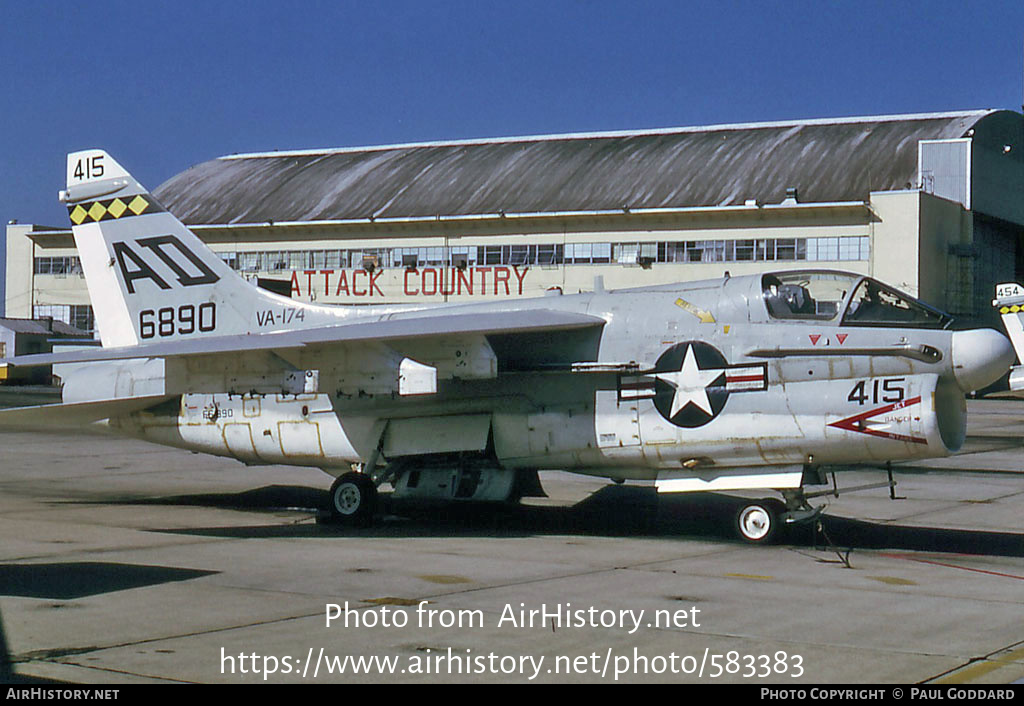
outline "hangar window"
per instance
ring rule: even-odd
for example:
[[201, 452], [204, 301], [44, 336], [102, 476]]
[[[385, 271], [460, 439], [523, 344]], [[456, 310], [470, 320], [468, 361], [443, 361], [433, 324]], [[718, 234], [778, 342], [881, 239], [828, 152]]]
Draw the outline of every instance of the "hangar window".
[[735, 242], [735, 259], [738, 261], [750, 261], [754, 259], [754, 240], [742, 240]]
[[708, 262], [719, 262], [726, 261], [726, 241], [705, 241], [703, 252], [703, 261]]
[[420, 249], [416, 248], [396, 248], [391, 251], [391, 258], [386, 261], [390, 266], [395, 267], [417, 268], [421, 262]]
[[288, 253], [284, 252], [275, 252], [271, 253], [268, 253], [268, 263], [265, 264], [263, 269], [271, 271], [281, 271], [289, 269], [290, 263], [290, 259]]
[[815, 238], [809, 239], [808, 246], [808, 259], [814, 260], [831, 261], [838, 260], [839, 242], [840, 238], [830, 237], [825, 238]]
[[76, 328], [89, 332], [93, 332], [95, 328], [95, 320], [94, 311], [91, 305], [69, 305], [69, 323]]
[[240, 252], [237, 257], [237, 266], [241, 271], [250, 272], [254, 272], [260, 270], [260, 253], [252, 252]]
[[612, 261], [611, 257], [612, 243], [594, 243], [592, 247], [592, 262], [597, 263], [608, 263]]
[[484, 246], [481, 250], [483, 251], [481, 259], [482, 263], [486, 265], [494, 265], [501, 264], [502, 254], [502, 250], [501, 246]]
[[68, 323], [70, 319], [70, 305], [33, 305], [33, 318], [49, 317], [63, 322]]
[[855, 260], [860, 259], [859, 244], [859, 239], [853, 238], [844, 238], [840, 240], [839, 247], [839, 260]]
[[51, 274], [56, 275], [81, 274], [82, 270], [79, 258], [74, 256], [66, 257], [38, 257], [34, 258], [34, 274]]
[[238, 269], [238, 255], [234, 252], [222, 252], [217, 254], [223, 262], [228, 265], [231, 269], [236, 270]]
[[685, 261], [686, 247], [685, 242], [666, 242], [658, 244], [658, 261], [669, 263]]
[[445, 264], [446, 260], [446, 256], [445, 249], [441, 247], [429, 247], [421, 249], [420, 258], [421, 262], [429, 266], [437, 266]]
[[795, 239], [781, 239], [776, 241], [776, 259], [783, 260], [795, 260], [796, 256]]
[[[865, 236], [838, 236], [833, 237], [726, 240], [635, 242], [599, 242], [556, 244], [479, 245], [450, 247], [406, 247], [341, 250], [309, 250], [220, 253], [221, 258], [234, 269], [246, 272], [278, 272], [290, 270], [361, 268], [364, 255], [376, 256], [385, 267], [401, 267], [405, 256], [415, 255], [419, 265], [442, 267], [458, 262], [464, 265], [519, 266], [577, 264], [695, 263], [773, 261], [836, 261], [869, 259], [869, 238]], [[62, 275], [81, 272], [78, 257], [37, 257], [34, 263], [35, 273]]]
[[456, 247], [451, 249], [451, 262], [454, 267], [464, 263], [464, 266], [473, 266], [477, 264], [477, 248], [473, 247]]
[[[511, 245], [508, 264], [515, 265], [523, 265], [532, 263], [531, 254], [535, 255], [536, 251], [536, 246], [518, 245]], [[531, 248], [533, 252], [531, 253]]]
[[83, 331], [92, 332], [95, 328], [95, 319], [92, 306], [88, 305], [34, 305], [32, 314], [34, 318], [49, 317], [75, 327]]
[[797, 259], [806, 259], [812, 261], [847, 261], [868, 260], [870, 256], [870, 238], [866, 236], [844, 236], [840, 237], [822, 237], [806, 239], [806, 256], [802, 257], [798, 254]]
[[577, 243], [575, 244], [567, 244], [565, 247], [565, 263], [590, 263], [592, 255], [592, 244], [588, 243]]
[[538, 264], [545, 265], [560, 264], [563, 260], [563, 245], [539, 245], [538, 248], [537, 260]]

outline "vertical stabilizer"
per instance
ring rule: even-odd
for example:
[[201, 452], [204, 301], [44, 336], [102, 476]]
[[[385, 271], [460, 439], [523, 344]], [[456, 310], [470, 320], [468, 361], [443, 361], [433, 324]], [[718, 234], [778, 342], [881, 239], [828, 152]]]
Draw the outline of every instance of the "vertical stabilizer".
[[117, 347], [214, 335], [235, 335], [324, 325], [346, 315], [344, 311], [298, 302], [259, 289], [238, 275], [160, 203], [116, 161], [102, 150], [92, 149], [67, 155], [67, 188], [59, 196], [66, 203], [103, 346]]
[[1011, 390], [1024, 390], [1024, 365], [1020, 365], [1024, 360], [1024, 287], [1015, 283], [997, 284], [995, 297], [993, 304], [998, 310], [1017, 356], [1018, 365], [1012, 367], [1009, 382]]

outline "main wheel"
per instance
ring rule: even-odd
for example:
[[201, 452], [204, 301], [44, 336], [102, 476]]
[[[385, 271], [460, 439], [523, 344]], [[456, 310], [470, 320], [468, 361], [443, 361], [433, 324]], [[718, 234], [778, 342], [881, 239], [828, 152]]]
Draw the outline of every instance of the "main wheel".
[[329, 509], [332, 519], [351, 525], [363, 526], [371, 524], [377, 506], [377, 490], [372, 480], [366, 474], [354, 472], [348, 472], [337, 478], [330, 489], [329, 498]]
[[755, 544], [769, 544], [778, 536], [782, 522], [780, 515], [785, 511], [785, 505], [780, 501], [773, 499], [765, 499], [745, 504], [738, 512], [736, 518], [736, 528], [740, 537], [745, 541]]

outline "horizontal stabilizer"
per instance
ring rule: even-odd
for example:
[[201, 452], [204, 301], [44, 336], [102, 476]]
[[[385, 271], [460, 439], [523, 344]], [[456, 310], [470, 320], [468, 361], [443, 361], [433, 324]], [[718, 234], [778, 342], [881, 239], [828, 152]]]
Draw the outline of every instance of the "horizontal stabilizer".
[[280, 332], [209, 337], [192, 340], [113, 348], [93, 348], [57, 353], [20, 356], [1, 361], [16, 366], [30, 366], [143, 358], [220, 354], [257, 351], [293, 350], [311, 346], [370, 341], [390, 341], [439, 337], [449, 338], [455, 334], [475, 334], [482, 335], [551, 332], [605, 325], [604, 319], [583, 314], [546, 310], [519, 311], [434, 315], [348, 323], [331, 326]]
[[0, 429], [15, 429], [39, 431], [56, 428], [76, 428], [94, 422], [143, 410], [156, 405], [171, 398], [165, 395], [89, 401], [66, 404], [63, 403], [6, 409], [0, 410]]

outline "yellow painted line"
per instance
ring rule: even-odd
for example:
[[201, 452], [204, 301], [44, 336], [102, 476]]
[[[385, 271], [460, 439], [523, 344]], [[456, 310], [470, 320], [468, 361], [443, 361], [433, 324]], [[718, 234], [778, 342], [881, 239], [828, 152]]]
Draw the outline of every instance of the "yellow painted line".
[[911, 580], [897, 577], [883, 576], [868, 576], [867, 578], [890, 585], [896, 585], [911, 586], [918, 585], [917, 583]]
[[364, 603], [376, 605], [401, 606], [416, 606], [423, 602], [423, 599], [414, 599], [395, 597], [381, 597], [379, 598], [363, 599], [362, 602]]
[[960, 684], [972, 682], [998, 669], [1009, 666], [1022, 666], [1018, 660], [1024, 659], [1024, 647], [1004, 654], [998, 654], [992, 658], [983, 660], [966, 666], [932, 683], [938, 684]]
[[471, 579], [459, 576], [445, 575], [421, 575], [416, 578], [436, 584], [455, 584], [474, 583]]
[[758, 580], [767, 581], [774, 580], [774, 576], [756, 575], [736, 573], [728, 573], [724, 576], [730, 577], [747, 579], [754, 580]]

